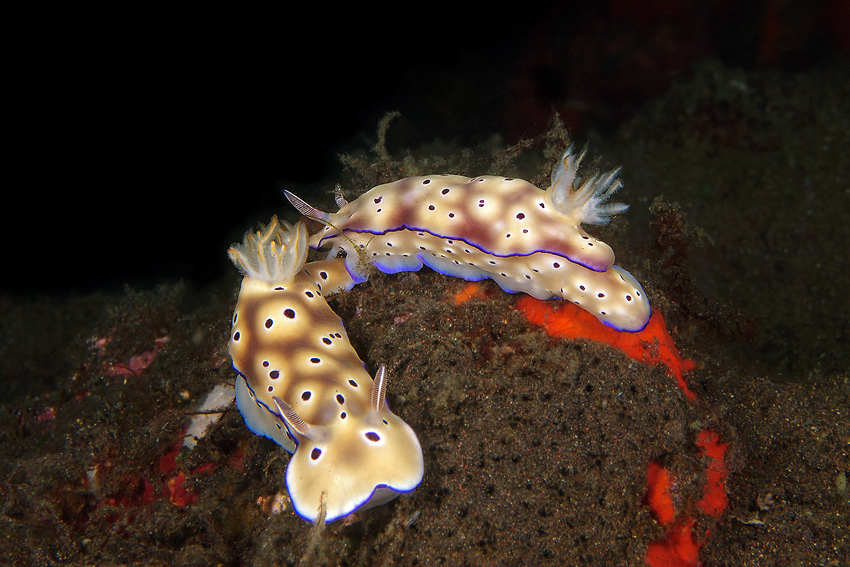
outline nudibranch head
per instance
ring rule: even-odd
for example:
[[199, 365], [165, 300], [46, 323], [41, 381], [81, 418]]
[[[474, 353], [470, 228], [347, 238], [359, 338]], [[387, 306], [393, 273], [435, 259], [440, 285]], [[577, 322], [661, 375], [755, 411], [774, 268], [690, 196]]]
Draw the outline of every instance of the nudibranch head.
[[385, 368], [381, 367], [373, 383], [369, 410], [362, 413], [348, 412], [341, 408], [335, 418], [324, 426], [308, 425], [295, 410], [279, 398], [273, 399], [282, 422], [299, 445], [287, 468], [286, 479], [294, 509], [304, 518], [313, 521], [321, 515], [321, 506], [325, 507], [325, 521], [331, 521], [359, 510], [364, 510], [384, 503], [405, 492], [410, 492], [422, 481], [424, 466], [421, 449], [417, 436], [410, 426], [391, 412], [385, 402]]
[[241, 244], [233, 244], [228, 250], [228, 255], [243, 275], [271, 283], [291, 281], [303, 267], [307, 256], [307, 231], [302, 223], [297, 223], [294, 227], [285, 221], [281, 223], [274, 215], [270, 223], [256, 232], [247, 232]]

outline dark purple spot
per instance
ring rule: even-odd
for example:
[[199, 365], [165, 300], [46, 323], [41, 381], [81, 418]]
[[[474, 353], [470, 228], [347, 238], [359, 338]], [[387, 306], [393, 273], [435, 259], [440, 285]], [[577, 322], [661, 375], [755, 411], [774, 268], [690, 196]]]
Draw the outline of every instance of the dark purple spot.
[[307, 401], [311, 398], [311, 394], [312, 395], [310, 391], [304, 391], [301, 396], [301, 398], [303, 401]]
[[425, 185], [430, 184], [431, 180], [430, 179], [426, 179], [423, 181], [423, 185]]
[[600, 298], [604, 298], [605, 296], [605, 294], [603, 293], [598, 293], [598, 297]]
[[320, 276], [323, 280], [327, 280], [328, 279], [328, 275], [327, 272], [323, 271], [322, 270], [319, 274]]
[[267, 329], [272, 327], [273, 323], [273, 320], [269, 318], [265, 322], [265, 326]]
[[279, 371], [277, 370], [273, 370], [269, 372], [269, 378], [272, 379], [278, 379], [279, 377]]
[[321, 456], [322, 452], [319, 448], [314, 448], [311, 453], [311, 459], [313, 460], [317, 460]]
[[580, 285], [579, 288], [581, 291], [585, 291], [585, 289], [586, 289], [584, 285]]
[[528, 229], [523, 229], [522, 231], [524, 234], [529, 232]]
[[553, 265], [553, 267], [557, 269], [558, 268], [560, 268], [560, 264], [558, 262], [554, 262]]
[[630, 295], [626, 295], [625, 298], [627, 301], [631, 302], [632, 300], [632, 296]]
[[454, 218], [455, 214], [453, 213], [449, 213], [448, 216], [450, 218]]
[[273, 392], [274, 389], [273, 386], [268, 386], [268, 392]]
[[532, 279], [530, 275], [527, 274], [525, 275], [526, 279], [530, 279], [528, 280]]
[[376, 211], [376, 213], [378, 213], [382, 212], [382, 209], [380, 208], [379, 207]]
[[336, 400], [340, 405], [344, 404], [345, 400], [343, 396], [341, 394], [337, 394], [336, 396]]
[[321, 340], [327, 345], [331, 345], [332, 343], [332, 342], [329, 338], [325, 337]]
[[374, 432], [366, 432], [365, 437], [369, 440], [373, 442], [377, 442], [381, 440], [378, 434]]
[[429, 210], [435, 210], [435, 205], [431, 204], [433, 205], [429, 205]]
[[445, 195], [449, 193], [449, 188], [444, 188], [441, 192], [442, 195]]
[[347, 417], [346, 412], [341, 412], [340, 417], [340, 419], [345, 419]]
[[540, 208], [545, 209], [545, 204], [542, 202], [539, 203]]
[[358, 387], [358, 384], [353, 379], [349, 379], [349, 384], [353, 387]]
[[263, 367], [268, 367], [269, 365], [269, 361], [263, 361], [262, 364]]
[[506, 233], [506, 238], [510, 238], [511, 236], [511, 235], [509, 232], [507, 235]]
[[379, 197], [374, 199], [374, 202], [375, 204], [379, 204], [381, 202], [382, 198], [382, 196]]
[[525, 214], [521, 212], [516, 215], [516, 217], [517, 219], [522, 220], [525, 218]]
[[237, 320], [238, 314], [236, 313], [234, 313], [233, 320], [233, 324], [235, 324]]
[[240, 334], [238, 331], [234, 334], [233, 339], [234, 341], [238, 341], [240, 338]]
[[321, 362], [320, 358], [314, 357], [310, 359], [310, 363], [317, 364]]
[[314, 297], [314, 294], [312, 292], [308, 291], [306, 291], [305, 294], [307, 297], [312, 298]]
[[295, 311], [292, 309], [285, 309], [283, 313], [286, 318], [293, 319], [295, 316]]
[[286, 289], [283, 287], [275, 287], [274, 290], [277, 291], [283, 291]]

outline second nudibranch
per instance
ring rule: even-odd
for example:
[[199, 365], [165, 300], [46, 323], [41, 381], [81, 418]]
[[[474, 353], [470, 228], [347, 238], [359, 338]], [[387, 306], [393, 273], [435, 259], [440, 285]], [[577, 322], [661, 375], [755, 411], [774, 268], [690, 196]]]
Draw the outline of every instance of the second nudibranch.
[[305, 263], [307, 252], [307, 232], [303, 224], [281, 226], [275, 216], [265, 230], [246, 234], [242, 244], [234, 244], [227, 253], [244, 276], [233, 319], [229, 352], [238, 375], [235, 386], [237, 406], [250, 430], [265, 436], [294, 453], [286, 469], [286, 484], [296, 513], [312, 521], [323, 515], [326, 522], [388, 501], [403, 492], [412, 491], [423, 479], [424, 467], [421, 447], [413, 429], [390, 411], [385, 399], [387, 379], [384, 367], [379, 368], [374, 381], [349, 342], [343, 323], [327, 304], [323, 296], [354, 285], [342, 261]]
[[580, 224], [606, 224], [610, 217], [629, 208], [624, 204], [604, 204], [620, 188], [619, 169], [592, 176], [583, 182], [576, 172], [586, 151], [576, 155], [571, 145], [553, 170], [550, 187], [544, 191], [521, 179], [493, 176], [466, 177], [455, 175], [435, 175], [411, 177], [375, 187], [350, 203], [338, 197], [339, 211], [333, 214], [319, 211], [287, 191], [286, 196], [302, 214], [320, 220], [326, 226], [310, 239], [311, 247], [331, 246], [331, 258], [341, 249], [346, 252], [346, 267], [355, 283], [364, 281], [368, 275], [361, 265], [365, 262], [386, 273], [419, 270], [424, 264], [438, 272], [474, 281], [492, 277], [507, 292], [524, 292], [538, 299], [562, 298], [572, 301], [615, 330], [641, 331], [649, 321], [650, 308], [644, 289], [630, 273], [614, 264], [614, 253], [608, 245], [584, 232]]

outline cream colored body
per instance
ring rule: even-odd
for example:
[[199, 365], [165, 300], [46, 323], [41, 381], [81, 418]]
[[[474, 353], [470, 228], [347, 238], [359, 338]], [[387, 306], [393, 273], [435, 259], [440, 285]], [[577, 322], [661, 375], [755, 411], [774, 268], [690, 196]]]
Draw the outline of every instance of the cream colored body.
[[[383, 387], [376, 393], [374, 381], [350, 344], [342, 322], [324, 300], [324, 290], [344, 288], [350, 281], [342, 261], [314, 263], [304, 267], [303, 261], [292, 265], [293, 274], [277, 274], [272, 281], [261, 270], [244, 278], [234, 314], [229, 351], [238, 374], [236, 386], [237, 405], [251, 431], [271, 438], [294, 454], [286, 470], [287, 486], [296, 511], [310, 521], [322, 515], [328, 521], [384, 502], [400, 493], [413, 490], [423, 478], [422, 450], [413, 430], [384, 404]], [[257, 238], [231, 250], [235, 261], [241, 268], [251, 264], [243, 256], [255, 253], [251, 245], [264, 246], [259, 234]], [[288, 252], [284, 250], [259, 256], [278, 259]]]
[[358, 283], [366, 279], [356, 265], [364, 259], [382, 272], [416, 271], [425, 265], [441, 273], [473, 281], [490, 278], [508, 292], [523, 292], [541, 300], [560, 298], [572, 301], [615, 329], [634, 332], [644, 329], [650, 317], [650, 305], [638, 281], [622, 268], [614, 265], [615, 255], [608, 245], [584, 232], [581, 223], [605, 224], [611, 216], [627, 209], [623, 204], [604, 204], [619, 187], [618, 170], [592, 176], [583, 183], [576, 173], [584, 153], [577, 155], [569, 149], [552, 173], [552, 185], [544, 191], [520, 179], [491, 176], [470, 178], [456, 175], [438, 175], [411, 177], [375, 187], [348, 204], [343, 201], [337, 213], [319, 212], [288, 192], [287, 196], [302, 213], [323, 220], [327, 225], [309, 240], [312, 247], [330, 246], [333, 256], [339, 248], [346, 252], [347, 267]]

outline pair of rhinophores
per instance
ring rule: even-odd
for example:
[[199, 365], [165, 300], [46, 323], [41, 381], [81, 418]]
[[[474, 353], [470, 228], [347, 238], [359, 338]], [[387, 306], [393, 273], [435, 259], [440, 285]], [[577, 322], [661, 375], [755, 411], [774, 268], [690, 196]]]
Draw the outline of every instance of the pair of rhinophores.
[[571, 145], [553, 171], [551, 186], [545, 191], [519, 179], [491, 176], [436, 175], [412, 177], [375, 187], [350, 203], [338, 196], [339, 212], [328, 213], [315, 209], [287, 191], [286, 196], [301, 213], [322, 222], [326, 226], [309, 239], [309, 248], [331, 247], [327, 260], [307, 263], [308, 235], [302, 222], [292, 226], [274, 217], [267, 227], [246, 234], [242, 244], [234, 244], [227, 252], [244, 277], [234, 315], [229, 351], [238, 375], [235, 386], [237, 405], [250, 430], [270, 438], [294, 454], [286, 470], [286, 482], [295, 511], [311, 522], [322, 515], [328, 522], [390, 500], [400, 493], [412, 491], [422, 480], [424, 469], [421, 447], [413, 429], [390, 410], [386, 402], [387, 374], [383, 365], [372, 378], [348, 340], [342, 320], [331, 310], [324, 298], [366, 280], [369, 265], [385, 273], [419, 270], [424, 264], [441, 273], [469, 280], [494, 279], [506, 292], [523, 292], [539, 299], [563, 298], [578, 304], [607, 325], [622, 331], [641, 331], [649, 321], [650, 307], [642, 287], [628, 272], [615, 265], [612, 249], [580, 228], [582, 223], [603, 224], [628, 206], [604, 203], [620, 188], [619, 169], [581, 181], [576, 172], [586, 150], [576, 155]]

